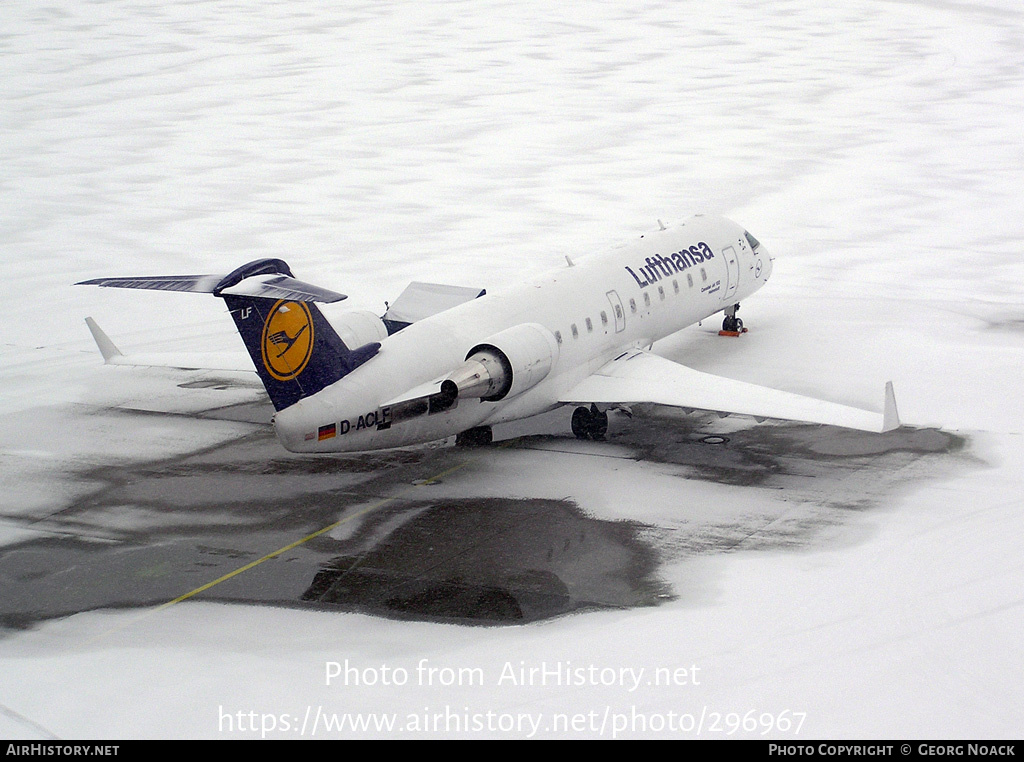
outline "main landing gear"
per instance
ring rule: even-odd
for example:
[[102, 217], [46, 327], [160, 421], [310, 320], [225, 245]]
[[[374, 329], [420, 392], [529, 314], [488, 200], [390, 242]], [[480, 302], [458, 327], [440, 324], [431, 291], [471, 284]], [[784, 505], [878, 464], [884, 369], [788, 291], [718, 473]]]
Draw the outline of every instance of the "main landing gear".
[[493, 433], [490, 426], [479, 426], [464, 431], [456, 435], [456, 446], [467, 447], [476, 447], [485, 446], [491, 444], [493, 440]]
[[748, 331], [743, 326], [742, 320], [735, 316], [740, 307], [738, 303], [724, 309], [725, 316], [722, 329], [719, 333], [720, 336], [738, 336]]
[[608, 428], [608, 414], [599, 410], [593, 403], [589, 408], [579, 407], [574, 410], [571, 420], [571, 429], [576, 438], [583, 440], [590, 439], [597, 441], [603, 441]]

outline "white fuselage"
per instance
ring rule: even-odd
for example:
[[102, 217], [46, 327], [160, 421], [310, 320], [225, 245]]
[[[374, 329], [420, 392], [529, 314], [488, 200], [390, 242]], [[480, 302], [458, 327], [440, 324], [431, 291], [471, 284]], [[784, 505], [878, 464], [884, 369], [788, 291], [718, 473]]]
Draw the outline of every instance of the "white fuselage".
[[[566, 392], [627, 349], [646, 346], [741, 301], [762, 286], [771, 274], [771, 259], [762, 246], [753, 252], [742, 227], [721, 217], [698, 216], [620, 247], [589, 256], [524, 283], [496, 291], [412, 324], [384, 340], [377, 355], [337, 382], [277, 413], [274, 422], [279, 439], [288, 450], [299, 452], [327, 452], [384, 449], [446, 438], [468, 429], [536, 415], [557, 407]], [[451, 409], [392, 422], [388, 403], [414, 388], [445, 376], [466, 361], [469, 352], [495, 334], [523, 323], [540, 324], [557, 338], [554, 361], [544, 379], [521, 393], [495, 401], [462, 398]]]

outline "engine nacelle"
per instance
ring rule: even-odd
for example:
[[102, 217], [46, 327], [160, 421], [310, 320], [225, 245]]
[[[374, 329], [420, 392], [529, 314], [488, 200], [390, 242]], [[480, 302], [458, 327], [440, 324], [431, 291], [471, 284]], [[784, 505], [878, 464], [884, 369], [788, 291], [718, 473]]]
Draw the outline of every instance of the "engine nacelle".
[[369, 310], [356, 310], [343, 313], [336, 317], [332, 316], [330, 323], [347, 348], [351, 350], [372, 343], [381, 342], [388, 337], [387, 328], [379, 317]]
[[553, 334], [540, 324], [524, 323], [499, 332], [470, 350], [465, 363], [454, 371], [441, 385], [441, 394], [451, 404], [458, 397], [476, 397], [486, 401], [496, 401], [523, 393], [545, 379], [558, 359], [558, 344]]

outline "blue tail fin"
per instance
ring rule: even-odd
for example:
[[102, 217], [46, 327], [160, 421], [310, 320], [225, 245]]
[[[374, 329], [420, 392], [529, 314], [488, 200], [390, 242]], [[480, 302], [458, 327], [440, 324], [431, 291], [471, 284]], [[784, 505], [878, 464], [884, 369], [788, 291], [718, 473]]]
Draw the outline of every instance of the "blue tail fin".
[[309, 300], [284, 298], [278, 299], [243, 295], [230, 290], [242, 281], [253, 276], [276, 275], [293, 276], [286, 262], [276, 259], [264, 259], [250, 262], [221, 279], [213, 290], [214, 294], [224, 299], [258, 373], [276, 410], [281, 410], [337, 381], [374, 356], [380, 348], [379, 342], [352, 348], [347, 347], [317, 307]]

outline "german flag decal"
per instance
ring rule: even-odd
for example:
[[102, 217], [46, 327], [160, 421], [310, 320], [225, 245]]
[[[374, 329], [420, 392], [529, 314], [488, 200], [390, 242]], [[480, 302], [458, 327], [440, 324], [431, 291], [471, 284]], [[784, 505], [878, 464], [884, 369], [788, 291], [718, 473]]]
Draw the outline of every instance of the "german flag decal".
[[304, 370], [311, 356], [314, 344], [312, 316], [307, 305], [299, 302], [281, 300], [276, 303], [269, 313], [264, 325], [262, 336], [262, 359], [267, 372], [277, 381], [288, 381], [294, 379]]
[[336, 436], [336, 424], [332, 423], [318, 428], [318, 441], [323, 441], [332, 438]]

